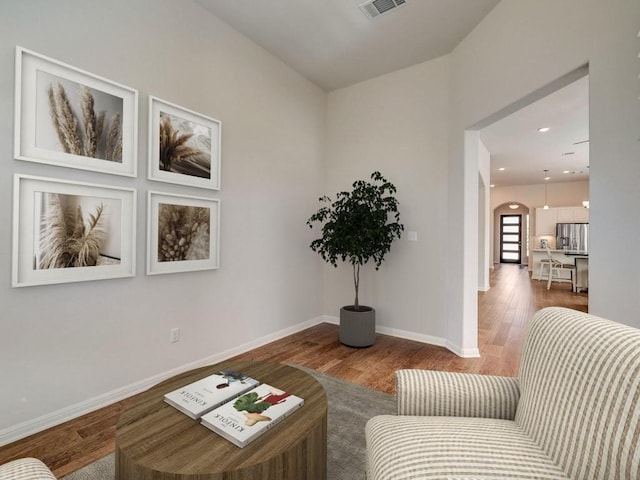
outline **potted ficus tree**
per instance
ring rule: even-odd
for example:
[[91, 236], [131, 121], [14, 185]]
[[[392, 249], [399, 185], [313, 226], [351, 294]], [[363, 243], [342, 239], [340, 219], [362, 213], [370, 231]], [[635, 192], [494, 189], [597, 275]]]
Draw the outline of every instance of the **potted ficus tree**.
[[374, 260], [376, 271], [380, 267], [395, 238], [400, 238], [404, 227], [399, 222], [398, 202], [394, 195], [397, 189], [377, 171], [372, 173], [370, 182], [362, 180], [355, 181], [350, 192], [339, 192], [333, 202], [329, 197], [323, 196], [318, 200], [325, 205], [308, 219], [307, 223], [311, 228], [315, 222], [322, 224], [322, 236], [311, 243], [311, 249], [320, 254], [325, 261], [336, 267], [338, 260], [347, 261], [352, 265], [355, 291], [355, 304], [342, 307], [340, 311], [340, 341], [344, 344], [356, 347], [364, 347], [372, 345], [375, 340], [375, 310], [371, 307], [359, 304], [360, 268], [370, 260]]

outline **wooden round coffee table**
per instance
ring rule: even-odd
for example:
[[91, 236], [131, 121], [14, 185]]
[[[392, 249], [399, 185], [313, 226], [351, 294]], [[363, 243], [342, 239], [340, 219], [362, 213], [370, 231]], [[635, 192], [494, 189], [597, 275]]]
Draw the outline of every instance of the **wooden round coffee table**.
[[[275, 363], [242, 361], [244, 362], [224, 362], [190, 371], [171, 378], [140, 394], [122, 414], [116, 426], [116, 480], [238, 480], [255, 479], [326, 480], [327, 401], [323, 387], [310, 375], [296, 368]], [[245, 447], [241, 449], [175, 409], [163, 401], [163, 394], [224, 369], [240, 371], [252, 377], [303, 398], [305, 402], [303, 406]]]

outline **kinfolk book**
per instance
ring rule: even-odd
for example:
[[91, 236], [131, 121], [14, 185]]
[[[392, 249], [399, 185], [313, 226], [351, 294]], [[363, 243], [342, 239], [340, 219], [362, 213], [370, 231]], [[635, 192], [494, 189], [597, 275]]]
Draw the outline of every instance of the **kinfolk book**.
[[299, 408], [303, 406], [304, 400], [301, 398], [266, 384], [262, 384], [234, 400], [230, 401], [202, 416], [201, 423], [221, 436], [238, 446], [243, 447], [261, 435]]
[[177, 409], [191, 418], [197, 420], [205, 413], [240, 395], [257, 386], [260, 382], [239, 372], [228, 370], [223, 370], [217, 374], [214, 374], [175, 390], [164, 395], [164, 401]]

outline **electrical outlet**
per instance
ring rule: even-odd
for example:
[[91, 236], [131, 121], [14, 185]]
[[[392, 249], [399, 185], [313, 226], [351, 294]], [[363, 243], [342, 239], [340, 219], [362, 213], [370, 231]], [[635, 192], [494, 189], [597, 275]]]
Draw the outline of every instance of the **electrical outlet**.
[[180, 341], [180, 329], [178, 328], [172, 328], [170, 332], [170, 343], [176, 343]]

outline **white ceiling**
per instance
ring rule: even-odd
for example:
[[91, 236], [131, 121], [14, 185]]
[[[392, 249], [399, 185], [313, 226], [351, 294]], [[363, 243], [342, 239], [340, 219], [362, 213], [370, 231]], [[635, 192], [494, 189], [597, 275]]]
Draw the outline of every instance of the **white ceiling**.
[[[458, 44], [489, 12], [500, 0], [407, 0], [405, 5], [373, 20], [369, 19], [358, 7], [364, 0], [195, 0], [203, 7], [261, 46], [326, 91], [337, 89], [450, 53]], [[481, 137], [491, 154], [491, 182], [499, 186], [543, 183], [544, 169], [550, 169], [551, 181], [585, 180], [588, 176], [588, 143], [577, 145], [572, 144], [588, 139], [588, 81], [586, 77], [481, 130]], [[536, 129], [542, 126], [552, 127], [547, 134], [539, 134]]]
[[202, 6], [327, 91], [343, 87], [450, 53], [458, 44], [489, 12], [500, 0], [407, 0], [405, 4], [371, 21], [358, 7], [365, 0], [195, 0]]
[[[502, 186], [544, 183], [545, 169], [549, 170], [550, 182], [584, 181], [589, 177], [589, 143], [584, 141], [589, 140], [588, 107], [588, 75], [574, 82], [496, 122], [480, 131], [481, 139], [491, 154], [491, 183], [498, 187]], [[550, 127], [549, 131], [545, 133], [538, 132], [539, 127]]]

